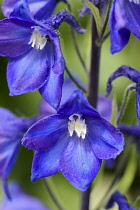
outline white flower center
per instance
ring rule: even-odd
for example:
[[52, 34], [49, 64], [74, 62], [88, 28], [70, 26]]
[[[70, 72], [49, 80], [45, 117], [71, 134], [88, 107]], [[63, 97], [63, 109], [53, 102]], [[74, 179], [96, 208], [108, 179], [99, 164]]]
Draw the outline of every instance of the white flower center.
[[47, 36], [45, 35], [47, 34], [43, 34], [42, 31], [41, 31], [39, 26], [32, 26], [34, 27], [30, 27], [34, 29], [31, 36], [30, 40], [28, 44], [31, 44], [32, 47], [38, 49], [42, 50], [46, 44], [48, 40]]
[[136, 4], [140, 4], [140, 0], [129, 0], [129, 2], [132, 2]]
[[85, 139], [85, 136], [87, 132], [87, 126], [85, 122], [85, 118], [84, 120], [80, 119], [80, 115], [78, 114], [74, 114], [70, 116], [69, 119], [70, 121], [68, 123], [68, 129], [70, 136], [72, 136], [74, 131], [76, 132], [78, 137], [82, 137], [82, 139]]

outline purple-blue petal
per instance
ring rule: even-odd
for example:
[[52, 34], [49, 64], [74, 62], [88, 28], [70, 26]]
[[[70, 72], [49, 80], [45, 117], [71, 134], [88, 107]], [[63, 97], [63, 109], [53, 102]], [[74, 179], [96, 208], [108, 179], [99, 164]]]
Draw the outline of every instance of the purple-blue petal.
[[69, 116], [74, 114], [77, 113], [82, 113], [83, 115], [90, 116], [99, 116], [98, 112], [89, 104], [86, 97], [81, 90], [75, 90], [71, 96], [70, 96], [69, 100], [62, 105], [58, 111], [59, 114], [64, 114], [69, 115]]
[[140, 39], [140, 26], [139, 28], [140, 22], [140, 3], [136, 4], [138, 3], [133, 3], [135, 2], [134, 0], [131, 2], [132, 1], [123, 0], [123, 8], [125, 11], [126, 27], [129, 31], [131, 31], [136, 37]]
[[47, 101], [43, 100], [42, 100], [39, 105], [38, 109], [39, 115], [46, 116], [54, 114], [56, 114], [56, 110], [51, 106], [49, 105]]
[[136, 125], [130, 125], [122, 123], [121, 122], [118, 126], [118, 127], [122, 133], [126, 134], [127, 135], [131, 136], [135, 138], [138, 138], [139, 140], [140, 136], [140, 127]]
[[23, 55], [15, 58], [10, 59], [7, 69], [7, 76], [8, 84], [10, 91], [10, 95], [17, 95], [39, 89], [40, 87], [44, 85], [48, 78], [48, 74], [52, 64], [51, 64], [53, 49], [52, 51], [53, 46], [52, 43], [47, 43], [43, 50], [38, 50], [33, 48]]
[[48, 208], [38, 199], [32, 196], [25, 193], [16, 182], [12, 182], [10, 185], [10, 192], [12, 195], [12, 200], [9, 201], [6, 197], [4, 200], [3, 200], [1, 205], [0, 205], [2, 210], [14, 210], [18, 209], [19, 210], [24, 209], [29, 210], [27, 209], [42, 210], [48, 210]]
[[61, 99], [62, 93], [63, 78], [63, 74], [57, 75], [59, 74], [55, 74], [51, 69], [50, 74], [48, 77], [48, 80], [47, 81], [39, 90], [40, 93], [43, 97], [53, 108], [57, 109], [59, 107]]
[[[110, 13], [110, 29], [111, 47], [111, 52], [112, 54], [117, 52], [121, 51], [128, 42], [130, 37], [130, 33], [128, 29], [125, 28], [126, 24], [126, 19], [124, 17], [125, 15], [124, 10], [122, 6], [123, 3], [120, 3], [120, 0], [116, 0], [112, 3], [112, 7]], [[121, 1], [123, 2], [125, 0]]]
[[112, 103], [111, 99], [107, 98], [103, 96], [99, 96], [97, 104], [97, 109], [101, 116], [108, 121], [110, 120], [112, 107]]
[[0, 142], [0, 153], [1, 153], [0, 158], [0, 175], [2, 179], [2, 182], [4, 190], [8, 198], [11, 199], [11, 195], [9, 189], [7, 181], [7, 179], [16, 161], [18, 154], [18, 153], [20, 146], [20, 140], [19, 138], [15, 139], [7, 138], [7, 140], [5, 136], [4, 142], [1, 137], [0, 136], [0, 141], [2, 140], [2, 142]]
[[52, 14], [57, 4], [60, 0], [47, 0], [37, 1], [39, 2], [33, 1], [35, 2], [30, 3], [31, 0], [29, 0], [29, 6], [31, 10], [32, 14], [34, 14], [34, 18], [38, 20], [44, 19], [45, 20], [49, 18]]
[[[58, 130], [58, 136], [55, 132], [55, 136], [54, 135], [52, 139], [54, 143], [54, 144], [52, 148], [44, 151], [36, 151], [34, 157], [32, 164], [32, 174], [31, 179], [32, 181], [36, 181], [37, 179], [50, 176], [56, 174], [58, 171], [59, 173], [60, 168], [59, 164], [62, 153], [69, 142], [67, 132], [61, 131], [60, 133]], [[50, 142], [50, 139], [47, 140]], [[56, 138], [54, 137], [56, 136]]]
[[10, 57], [14, 57], [22, 55], [24, 53], [30, 49], [31, 49], [31, 46], [27, 44], [30, 40], [32, 30], [31, 28], [33, 25], [34, 24], [26, 21], [15, 19], [5, 19], [1, 21], [0, 22], [0, 55]]
[[[39, 0], [38, 1], [34, 0], [28, 0], [29, 7], [31, 12], [35, 19], [39, 20], [44, 19], [48, 19], [50, 17], [56, 6], [59, 1], [60, 0], [43, 0], [39, 1]], [[7, 18], [12, 11], [14, 6], [18, 1], [19, 0], [17, 0], [6, 0], [3, 2], [2, 9], [3, 13]]]
[[62, 22], [66, 22], [77, 31], [77, 32], [82, 34], [86, 32], [86, 30], [82, 29], [78, 23], [75, 19], [74, 16], [71, 15], [68, 11], [64, 10], [62, 10], [62, 11], [55, 14], [56, 15], [51, 16], [49, 20], [45, 21], [47, 23], [53, 27], [54, 29], [58, 29], [60, 25]]
[[91, 182], [95, 177], [98, 173], [101, 166], [101, 160], [98, 159], [95, 155], [91, 147], [89, 142], [86, 139], [84, 140], [80, 138], [79, 138], [75, 135], [76, 136], [69, 137], [69, 143], [67, 147], [65, 149], [61, 157], [60, 164], [60, 170], [62, 173], [69, 181], [73, 186], [82, 191], [85, 191], [89, 186]]
[[88, 139], [95, 154], [99, 159], [107, 159], [114, 158], [122, 152], [124, 144], [124, 139], [122, 134], [113, 126], [102, 118], [98, 117], [92, 118], [94, 117], [86, 117], [87, 131], [86, 138]]
[[10, 13], [9, 17], [12, 18], [16, 18], [21, 20], [32, 21], [30, 22], [34, 21], [32, 16], [30, 12], [29, 6], [27, 0], [22, 0], [18, 1], [14, 7], [13, 11]]
[[129, 79], [133, 82], [138, 83], [140, 82], [140, 72], [139, 72], [136, 70], [128, 66], [122, 65], [124, 66], [122, 66], [115, 71], [115, 72], [111, 74], [107, 82], [107, 86], [106, 91], [108, 96], [109, 95], [112, 89], [112, 82], [117, 78], [121, 76], [123, 76]]
[[53, 115], [44, 118], [35, 123], [24, 135], [22, 142], [23, 145], [30, 149], [39, 150], [37, 151], [44, 150], [50, 150], [59, 140], [64, 135], [68, 134], [68, 118], [67, 120], [66, 116], [61, 115]]
[[119, 208], [117, 209], [120, 210], [135, 210], [133, 207], [129, 205], [127, 200], [125, 196], [123, 195], [118, 191], [117, 191], [113, 193], [108, 203], [105, 208], [105, 209], [109, 209], [113, 207], [115, 202], [116, 203], [117, 203]]

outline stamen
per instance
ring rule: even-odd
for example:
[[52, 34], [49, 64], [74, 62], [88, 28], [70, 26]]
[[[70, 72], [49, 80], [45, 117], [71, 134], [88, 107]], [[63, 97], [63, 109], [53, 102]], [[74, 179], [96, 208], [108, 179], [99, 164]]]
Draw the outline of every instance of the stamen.
[[[78, 137], [82, 137], [82, 139], [85, 139], [86, 134], [87, 130], [87, 126], [85, 122], [85, 118], [84, 120], [80, 119], [80, 115], [78, 114], [73, 114], [75, 115], [71, 115], [69, 118], [70, 121], [68, 123], [68, 129], [70, 136], [72, 136], [74, 131], [76, 132]], [[76, 118], [77, 116], [77, 120]]]
[[140, 0], [129, 0], [129, 2], [132, 2], [136, 4], [140, 4]]
[[39, 26], [32, 26], [34, 27], [30, 27], [34, 29], [31, 36], [30, 40], [28, 44], [31, 44], [32, 47], [38, 49], [42, 50], [46, 44], [48, 40], [48, 38], [46, 38], [46, 34], [43, 34], [42, 31], [41, 31]]

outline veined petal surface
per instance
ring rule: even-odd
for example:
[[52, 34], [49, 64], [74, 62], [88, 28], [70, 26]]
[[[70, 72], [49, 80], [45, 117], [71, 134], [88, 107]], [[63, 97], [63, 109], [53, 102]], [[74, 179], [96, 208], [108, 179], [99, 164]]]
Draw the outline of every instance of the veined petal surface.
[[31, 49], [31, 47], [28, 43], [30, 39], [32, 30], [31, 28], [33, 25], [34, 24], [26, 21], [22, 21], [17, 19], [5, 19], [0, 21], [0, 55], [10, 57], [16, 57], [21, 55], [30, 49]]
[[51, 43], [47, 43], [43, 50], [38, 50], [33, 48], [31, 49], [23, 55], [22, 56], [10, 59], [7, 69], [7, 76], [8, 84], [10, 91], [10, 95], [17, 95], [39, 89], [40, 87], [44, 85], [48, 78], [49, 70], [51, 67], [51, 63], [53, 48], [52, 50], [53, 46]]
[[98, 172], [100, 168], [101, 164], [101, 160], [98, 159], [95, 155], [91, 147], [89, 142], [85, 139], [84, 141], [82, 138], [78, 138], [75, 134], [75, 136], [69, 137], [69, 143], [67, 147], [65, 149], [61, 158], [60, 163], [60, 169], [62, 173], [70, 182], [70, 183], [78, 189], [82, 191], [85, 191], [89, 186], [92, 180], [94, 179]]
[[65, 117], [67, 116], [59, 115], [53, 115], [44, 118], [35, 123], [24, 135], [23, 139], [22, 140], [23, 146], [24, 144], [27, 148], [37, 150], [37, 151], [44, 150], [44, 151], [47, 150], [47, 151], [54, 147], [58, 140], [59, 141], [61, 138], [61, 134], [65, 133], [64, 135], [68, 134], [68, 119]]
[[107, 159], [114, 158], [119, 154], [120, 154], [123, 149], [124, 144], [124, 140], [122, 134], [113, 126], [102, 118], [97, 118], [93, 119], [92, 117], [86, 117], [87, 130], [87, 137], [86, 137], [90, 143], [93, 150], [96, 156], [100, 159]]

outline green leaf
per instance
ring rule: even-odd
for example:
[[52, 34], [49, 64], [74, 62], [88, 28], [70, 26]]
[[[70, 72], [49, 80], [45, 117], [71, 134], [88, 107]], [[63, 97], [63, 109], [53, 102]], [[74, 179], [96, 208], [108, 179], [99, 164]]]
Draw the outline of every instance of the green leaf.
[[130, 149], [129, 147], [130, 151], [129, 150], [130, 154], [129, 157], [125, 171], [120, 181], [119, 180], [119, 185], [118, 187], [120, 191], [124, 194], [128, 191], [132, 184], [134, 180], [137, 168], [136, 154], [137, 154], [135, 145], [131, 145]]
[[111, 116], [110, 123], [116, 127], [117, 125], [117, 106], [116, 95], [115, 86], [113, 89], [113, 94], [112, 107], [112, 112]]
[[99, 10], [97, 7], [94, 7], [96, 6], [87, 0], [84, 0], [88, 8], [91, 9], [92, 12], [94, 17], [97, 29], [98, 35], [100, 38], [101, 30], [101, 20]]

